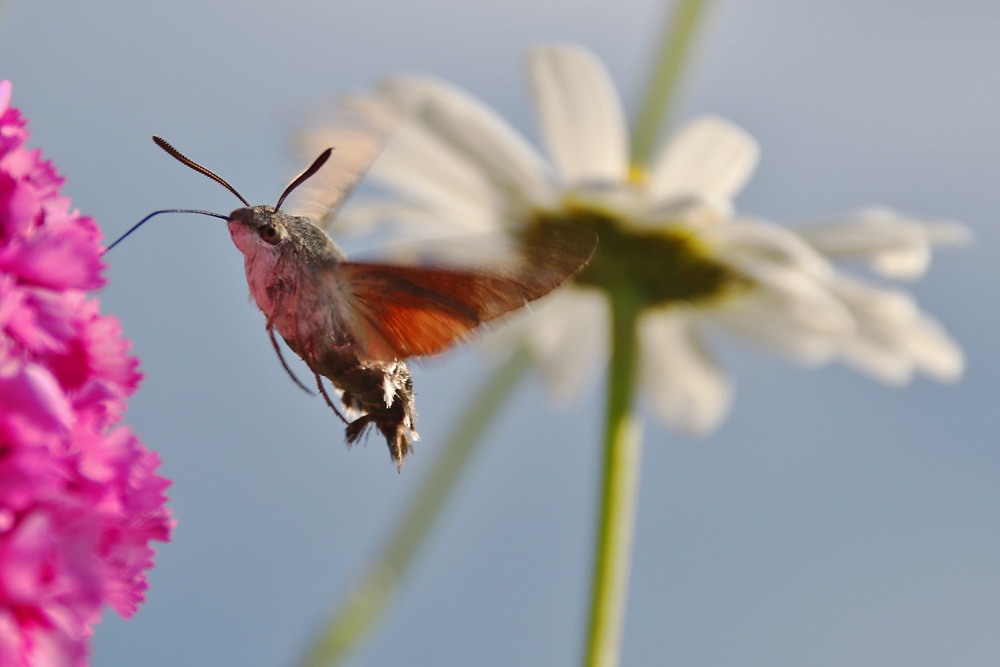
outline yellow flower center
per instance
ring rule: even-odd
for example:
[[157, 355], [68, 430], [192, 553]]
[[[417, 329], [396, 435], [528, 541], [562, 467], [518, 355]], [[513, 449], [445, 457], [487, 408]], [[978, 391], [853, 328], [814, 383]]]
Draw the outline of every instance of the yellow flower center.
[[567, 202], [559, 211], [537, 211], [530, 225], [540, 231], [551, 225], [583, 225], [595, 232], [600, 241], [589, 264], [572, 279], [577, 286], [601, 289], [612, 294], [621, 290], [630, 290], [640, 308], [661, 307], [682, 302], [700, 304], [749, 287], [751, 281], [716, 259], [711, 247], [699, 238], [695, 232], [680, 224], [672, 224], [668, 221], [646, 230], [634, 228], [611, 212]]

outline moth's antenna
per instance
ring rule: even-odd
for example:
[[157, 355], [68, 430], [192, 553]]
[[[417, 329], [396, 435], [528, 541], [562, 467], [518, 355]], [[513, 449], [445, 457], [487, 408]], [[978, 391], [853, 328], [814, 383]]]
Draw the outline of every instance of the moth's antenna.
[[275, 207], [275, 211], [279, 210], [281, 205], [288, 195], [296, 188], [316, 173], [325, 163], [329, 158], [333, 149], [329, 147], [319, 155], [310, 166], [295, 178], [285, 189], [279, 198]]
[[153, 212], [142, 219], [107, 247], [104, 252], [109, 251], [142, 225], [151, 218], [162, 213], [189, 213], [200, 214], [218, 218], [228, 220], [227, 216], [215, 213], [200, 210], [186, 209], [167, 209]]
[[247, 200], [235, 190], [236, 189], [218, 175], [188, 158], [182, 154], [167, 142], [158, 136], [153, 136], [153, 141], [162, 149], [178, 161], [192, 169], [208, 177], [222, 185], [232, 193], [248, 208], [251, 206]]

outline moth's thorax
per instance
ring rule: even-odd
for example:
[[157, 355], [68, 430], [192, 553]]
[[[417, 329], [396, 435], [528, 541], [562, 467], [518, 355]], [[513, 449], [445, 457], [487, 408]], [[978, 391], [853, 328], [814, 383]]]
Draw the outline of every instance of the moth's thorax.
[[235, 209], [229, 216], [228, 226], [234, 243], [244, 255], [247, 280], [251, 295], [270, 323], [287, 340], [314, 341], [325, 333], [343, 342], [337, 332], [341, 331], [339, 309], [334, 301], [339, 291], [330, 283], [335, 282], [335, 265], [345, 259], [343, 253], [322, 230], [307, 218], [292, 216], [268, 206]]

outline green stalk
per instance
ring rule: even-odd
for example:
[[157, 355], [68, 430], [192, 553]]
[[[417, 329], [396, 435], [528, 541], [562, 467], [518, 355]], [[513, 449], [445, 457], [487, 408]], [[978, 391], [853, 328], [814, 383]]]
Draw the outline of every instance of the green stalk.
[[586, 662], [587, 667], [613, 667], [619, 663], [628, 587], [638, 495], [641, 448], [641, 429], [631, 409], [636, 377], [638, 349], [637, 328], [639, 311], [629, 293], [614, 293], [612, 303], [612, 343], [604, 447], [604, 477], [594, 570], [589, 635]]
[[707, 0], [679, 0], [665, 32], [660, 53], [647, 85], [647, 91], [634, 126], [631, 150], [633, 167], [641, 169], [648, 164], [660, 130], [676, 97], [675, 93], [683, 67], [690, 54], [692, 42]]
[[[641, 450], [641, 427], [631, 410], [636, 383], [639, 305], [628, 285], [622, 285], [610, 292], [612, 340], [604, 448], [604, 472], [593, 578], [588, 641], [585, 663], [588, 667], [616, 667], [620, 661], [638, 497]], [[679, 0], [670, 21], [634, 127], [631, 150], [633, 168], [644, 169], [648, 164], [660, 130], [674, 101], [681, 73], [691, 49], [691, 45], [706, 0]]]
[[390, 538], [360, 583], [353, 589], [318, 637], [309, 653], [300, 664], [315, 667], [339, 664], [358, 648], [379, 621], [406, 575], [487, 427], [511, 393], [529, 366], [530, 358], [527, 352], [520, 348], [493, 375], [470, 402], [434, 462], [418, 493], [396, 525]]

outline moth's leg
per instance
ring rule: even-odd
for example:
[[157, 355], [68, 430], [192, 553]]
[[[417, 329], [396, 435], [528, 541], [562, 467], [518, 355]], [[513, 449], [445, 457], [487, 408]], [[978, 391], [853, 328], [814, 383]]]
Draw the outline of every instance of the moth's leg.
[[[328, 394], [322, 382], [322, 377], [316, 370], [317, 367], [314, 350], [310, 347], [304, 346], [299, 336], [298, 326], [296, 321], [295, 338], [295, 342], [300, 355], [310, 368], [315, 378], [317, 387], [327, 404], [344, 424], [349, 425], [350, 423], [337, 408]], [[277, 350], [277, 343], [275, 343], [276, 348]]]
[[322, 377], [314, 371], [314, 376], [320, 393], [323, 397], [327, 404], [344, 423], [349, 426], [351, 424], [340, 412], [334, 404], [325, 389], [322, 382]]
[[284, 359], [279, 345], [273, 332], [273, 326], [269, 323], [267, 327], [267, 331], [275, 351], [283, 368], [296, 385], [309, 395], [313, 395], [313, 392], [304, 385], [291, 370]]
[[[297, 317], [295, 321], [294, 340], [298, 355], [306, 362], [313, 374], [318, 389], [327, 404], [342, 422], [349, 425], [350, 423], [335, 405], [323, 385], [321, 375], [316, 371], [317, 366], [314, 346], [307, 346], [303, 344], [298, 326]], [[290, 298], [295, 300], [295, 313], [299, 312], [301, 294], [296, 283], [289, 290], [287, 285], [279, 285], [275, 299], [274, 313], [282, 312], [284, 300]], [[290, 371], [281, 354], [279, 346], [273, 334], [273, 323], [268, 319], [268, 331], [275, 349], [284, 368], [296, 383], [308, 393], [313, 394]]]

